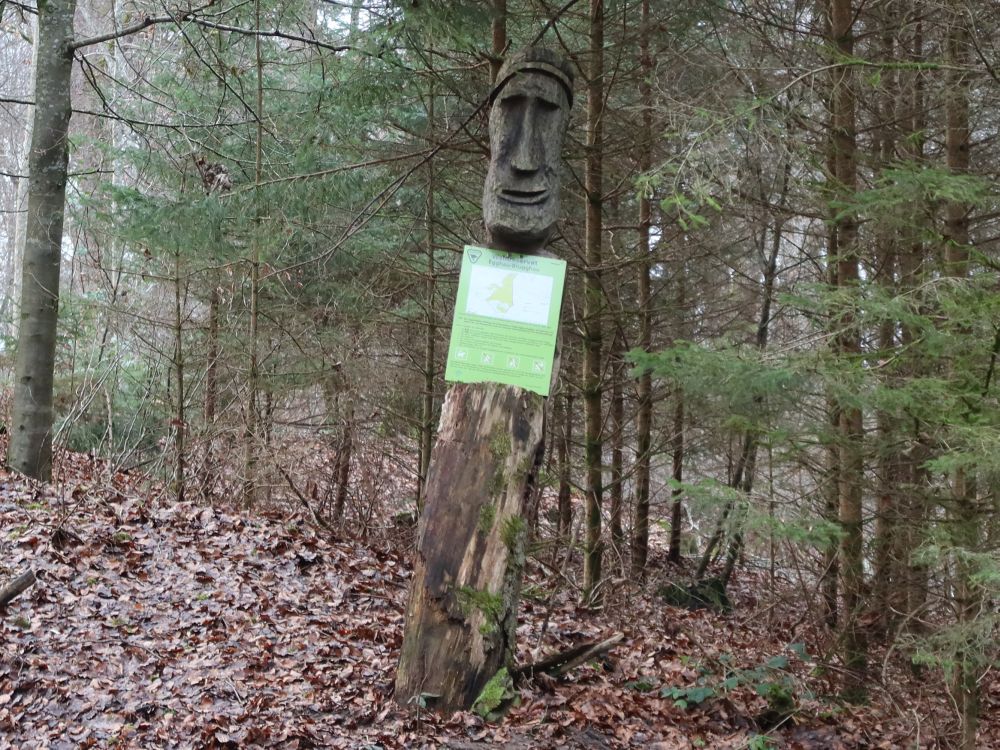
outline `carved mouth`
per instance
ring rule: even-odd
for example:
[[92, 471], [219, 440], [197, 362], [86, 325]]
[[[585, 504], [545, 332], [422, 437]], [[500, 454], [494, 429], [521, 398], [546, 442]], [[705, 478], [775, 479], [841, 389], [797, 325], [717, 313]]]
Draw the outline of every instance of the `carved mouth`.
[[549, 193], [548, 189], [532, 190], [501, 189], [500, 193], [500, 197], [507, 202], [522, 205], [534, 205], [542, 203], [547, 199]]

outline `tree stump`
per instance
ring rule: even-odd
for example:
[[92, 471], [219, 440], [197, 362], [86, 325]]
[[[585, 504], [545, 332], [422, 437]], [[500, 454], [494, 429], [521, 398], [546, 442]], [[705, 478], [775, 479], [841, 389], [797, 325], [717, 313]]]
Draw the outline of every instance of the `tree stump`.
[[470, 708], [483, 688], [502, 666], [513, 666], [517, 609], [524, 563], [525, 509], [536, 478], [543, 447], [544, 397], [521, 388], [491, 383], [453, 385], [445, 398], [437, 440], [428, 473], [425, 506], [420, 521], [417, 550], [406, 615], [405, 633], [396, 682], [396, 699], [401, 705], [416, 701], [445, 713]]

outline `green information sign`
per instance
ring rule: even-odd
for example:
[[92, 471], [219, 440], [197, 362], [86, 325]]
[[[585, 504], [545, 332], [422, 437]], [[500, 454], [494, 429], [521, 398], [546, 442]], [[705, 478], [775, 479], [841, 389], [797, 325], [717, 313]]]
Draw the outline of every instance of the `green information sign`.
[[546, 257], [508, 253], [466, 245], [464, 250], [445, 374], [445, 380], [453, 382], [494, 382], [518, 386], [548, 396], [566, 271], [566, 261]]

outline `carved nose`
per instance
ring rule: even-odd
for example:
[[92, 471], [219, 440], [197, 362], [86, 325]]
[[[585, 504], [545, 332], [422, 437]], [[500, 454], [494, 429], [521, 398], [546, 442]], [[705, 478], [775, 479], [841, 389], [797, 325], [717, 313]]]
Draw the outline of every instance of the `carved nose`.
[[534, 111], [530, 107], [525, 116], [519, 136], [516, 141], [511, 160], [512, 167], [518, 172], [533, 172], [541, 169], [544, 159], [544, 154], [540, 136], [535, 125]]

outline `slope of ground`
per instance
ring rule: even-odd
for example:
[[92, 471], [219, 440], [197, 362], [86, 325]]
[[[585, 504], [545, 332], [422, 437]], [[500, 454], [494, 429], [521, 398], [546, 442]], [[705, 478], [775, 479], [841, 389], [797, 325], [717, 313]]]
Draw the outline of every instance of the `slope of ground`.
[[[194, 505], [152, 502], [124, 477], [99, 484], [67, 484], [42, 488], [0, 473], [0, 583], [29, 568], [37, 571], [38, 583], [10, 604], [0, 623], [0, 748], [476, 747], [495, 743], [509, 747], [656, 748], [839, 748], [935, 746], [952, 721], [939, 687], [897, 674], [873, 686], [873, 706], [851, 710], [809, 695], [822, 692], [835, 672], [818, 668], [817, 651], [794, 603], [757, 604], [749, 593], [738, 594], [735, 614], [692, 612], [665, 606], [645, 592], [614, 583], [602, 612], [578, 609], [569, 583], [554, 591], [546, 581], [566, 581], [556, 570], [536, 567], [526, 591], [520, 635], [524, 659], [620, 631], [626, 641], [602, 660], [580, 667], [561, 683], [542, 678], [520, 687], [519, 704], [498, 724], [464, 713], [445, 721], [414, 708], [397, 708], [391, 697], [408, 575], [404, 550], [331, 539], [292, 513], [247, 514]], [[994, 718], [982, 730], [986, 748], [998, 736]], [[1000, 696], [994, 678], [984, 716]]]

